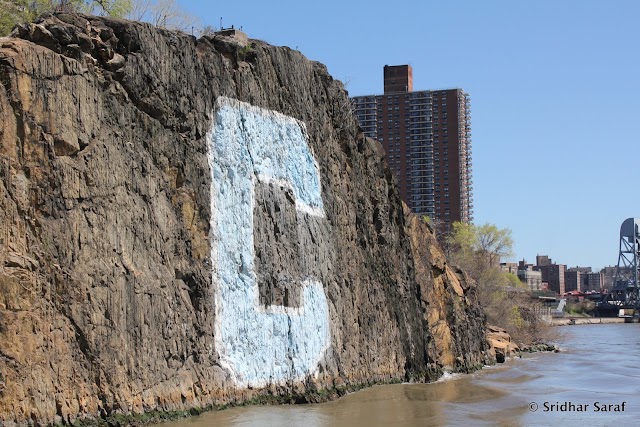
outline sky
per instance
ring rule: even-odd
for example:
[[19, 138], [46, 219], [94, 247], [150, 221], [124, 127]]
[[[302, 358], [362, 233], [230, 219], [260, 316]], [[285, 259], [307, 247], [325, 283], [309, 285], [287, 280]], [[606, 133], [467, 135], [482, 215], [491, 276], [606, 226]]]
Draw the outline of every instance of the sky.
[[351, 96], [383, 93], [383, 65], [409, 64], [413, 67], [414, 91], [460, 87], [471, 95], [474, 199], [474, 224], [491, 223], [511, 230], [515, 243], [513, 261], [524, 259], [533, 263], [537, 254], [548, 255], [557, 263], [597, 268], [617, 264], [620, 226], [627, 217], [640, 217], [640, 198], [634, 185], [640, 185], [640, 145], [638, 141], [640, 117], [640, 2], [633, 0], [563, 0], [509, 1], [505, 0], [339, 1], [272, 1], [212, 2], [179, 0], [180, 6], [199, 17], [205, 25], [241, 27], [250, 37], [300, 50], [307, 58], [324, 63], [332, 75], [344, 83]]

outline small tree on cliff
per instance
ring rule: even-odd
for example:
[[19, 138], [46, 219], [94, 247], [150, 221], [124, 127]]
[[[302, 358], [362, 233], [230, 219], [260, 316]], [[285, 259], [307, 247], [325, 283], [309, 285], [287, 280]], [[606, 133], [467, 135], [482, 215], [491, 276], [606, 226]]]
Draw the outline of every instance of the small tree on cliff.
[[471, 274], [474, 279], [478, 280], [482, 273], [492, 267], [498, 267], [502, 258], [512, 255], [513, 241], [510, 228], [500, 229], [496, 226], [492, 224], [485, 224], [478, 226], [468, 223], [455, 222], [452, 226], [451, 231], [447, 238], [447, 242], [452, 251], [454, 261], [464, 268]]
[[502, 259], [512, 254], [513, 242], [510, 228], [501, 229], [492, 224], [477, 225], [464, 223], [454, 223], [447, 238], [447, 243], [450, 249], [452, 261], [457, 264], [477, 282], [479, 299], [486, 313], [488, 322], [505, 329], [518, 341], [530, 343], [550, 339], [544, 333], [549, 330], [543, 326], [538, 318], [527, 314], [534, 312], [532, 302], [525, 287], [515, 275], [501, 270], [500, 263]]

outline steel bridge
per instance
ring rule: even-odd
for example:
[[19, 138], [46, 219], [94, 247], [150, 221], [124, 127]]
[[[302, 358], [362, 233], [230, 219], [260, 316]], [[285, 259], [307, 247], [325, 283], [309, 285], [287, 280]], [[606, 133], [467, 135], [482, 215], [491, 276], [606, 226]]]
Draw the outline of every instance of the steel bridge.
[[628, 218], [622, 224], [620, 230], [619, 254], [613, 286], [609, 292], [597, 305], [597, 310], [600, 315], [610, 314], [611, 315], [617, 312], [618, 317], [632, 318], [637, 317], [640, 313], [639, 277], [640, 261], [640, 218]]

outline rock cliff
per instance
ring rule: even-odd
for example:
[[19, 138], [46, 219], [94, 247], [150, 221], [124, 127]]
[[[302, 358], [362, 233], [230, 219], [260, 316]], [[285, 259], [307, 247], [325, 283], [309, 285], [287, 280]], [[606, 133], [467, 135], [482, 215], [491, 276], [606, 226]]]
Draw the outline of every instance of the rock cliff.
[[171, 411], [238, 403], [262, 396], [282, 396], [301, 401], [316, 401], [376, 382], [434, 380], [443, 369], [469, 371], [489, 360], [484, 321], [471, 283], [449, 266], [428, 227], [404, 210], [380, 145], [364, 137], [350, 111], [347, 93], [322, 64], [310, 61], [297, 51], [230, 34], [199, 38], [122, 20], [60, 14], [17, 28], [11, 38], [0, 38], [0, 425], [41, 425], [154, 411]]

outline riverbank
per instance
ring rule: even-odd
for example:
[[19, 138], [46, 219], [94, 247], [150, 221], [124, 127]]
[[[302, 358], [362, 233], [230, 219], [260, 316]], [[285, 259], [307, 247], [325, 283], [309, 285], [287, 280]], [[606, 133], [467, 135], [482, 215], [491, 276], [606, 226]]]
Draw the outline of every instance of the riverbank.
[[608, 324], [625, 323], [625, 319], [616, 317], [611, 318], [591, 317], [565, 317], [563, 318], [555, 318], [551, 319], [551, 325], [554, 326], [582, 325], [587, 324]]
[[560, 350], [556, 345], [544, 343], [533, 344], [515, 343], [510, 335], [505, 329], [492, 325], [487, 325], [487, 341], [490, 347], [490, 352], [498, 364], [502, 363], [511, 358], [520, 356], [524, 353], [549, 352], [557, 352]]
[[[585, 328], [573, 327], [557, 328], [564, 334], [563, 351], [555, 354], [547, 353], [524, 354], [470, 375], [448, 375], [440, 381], [428, 384], [400, 384], [371, 387], [330, 402], [313, 405], [256, 405], [211, 412], [186, 420], [164, 424], [157, 427], [232, 427], [252, 425], [266, 426], [301, 425], [365, 427], [390, 425], [413, 426], [471, 425], [476, 426], [511, 425], [561, 425], [571, 427], [590, 425], [634, 425], [640, 415], [640, 407], [633, 399], [637, 383], [623, 379], [633, 377], [640, 355], [636, 337], [640, 330], [640, 325], [603, 324], [599, 327]], [[611, 347], [615, 342], [617, 350], [627, 358], [627, 363], [611, 368]], [[581, 406], [585, 411], [568, 411], [545, 409], [566, 402]], [[609, 411], [600, 410], [604, 407], [615, 409]]]
[[[325, 408], [348, 406], [353, 398], [358, 403], [358, 397], [354, 398], [355, 392], [365, 392], [361, 396], [366, 396], [365, 401], [372, 395], [383, 406], [398, 399], [407, 400], [407, 393], [414, 394], [420, 390], [419, 395], [426, 394], [420, 400], [424, 405], [435, 408], [443, 401], [457, 401], [458, 397], [449, 396], [451, 388], [455, 389], [455, 383], [449, 379], [464, 379], [464, 383], [472, 381], [475, 375], [487, 375], [486, 368], [491, 366], [490, 373], [499, 365], [510, 366], [510, 362], [521, 358], [526, 353], [541, 353], [559, 351], [556, 346], [544, 344], [528, 346], [514, 344], [506, 330], [488, 324], [487, 331], [487, 338], [496, 354], [497, 364], [484, 366], [466, 373], [458, 372], [453, 373], [446, 371], [436, 379], [430, 382], [412, 381], [402, 382], [396, 379], [367, 383], [323, 391], [316, 394], [289, 396], [260, 395], [250, 400], [188, 411], [162, 412], [129, 416], [115, 416], [102, 420], [98, 420], [88, 425], [102, 427], [125, 426], [142, 427], [150, 425], [173, 427], [220, 425], [233, 426], [243, 424], [242, 420], [246, 416], [249, 424], [280, 425], [282, 419], [304, 419], [304, 414], [317, 413], [329, 417], [349, 417], [353, 414], [346, 415], [329, 411], [329, 415], [324, 414]], [[438, 414], [429, 425], [440, 425]], [[405, 390], [393, 399], [394, 390], [400, 389]], [[491, 399], [498, 398], [501, 393], [488, 393]], [[404, 415], [397, 414], [387, 420], [391, 422]], [[425, 386], [432, 386], [431, 392], [425, 393]], [[370, 420], [361, 425], [371, 425]], [[311, 402], [312, 406], [300, 405]], [[378, 415], [372, 419], [379, 421]], [[420, 409], [420, 416], [425, 416]], [[391, 395], [387, 394], [391, 389]]]

